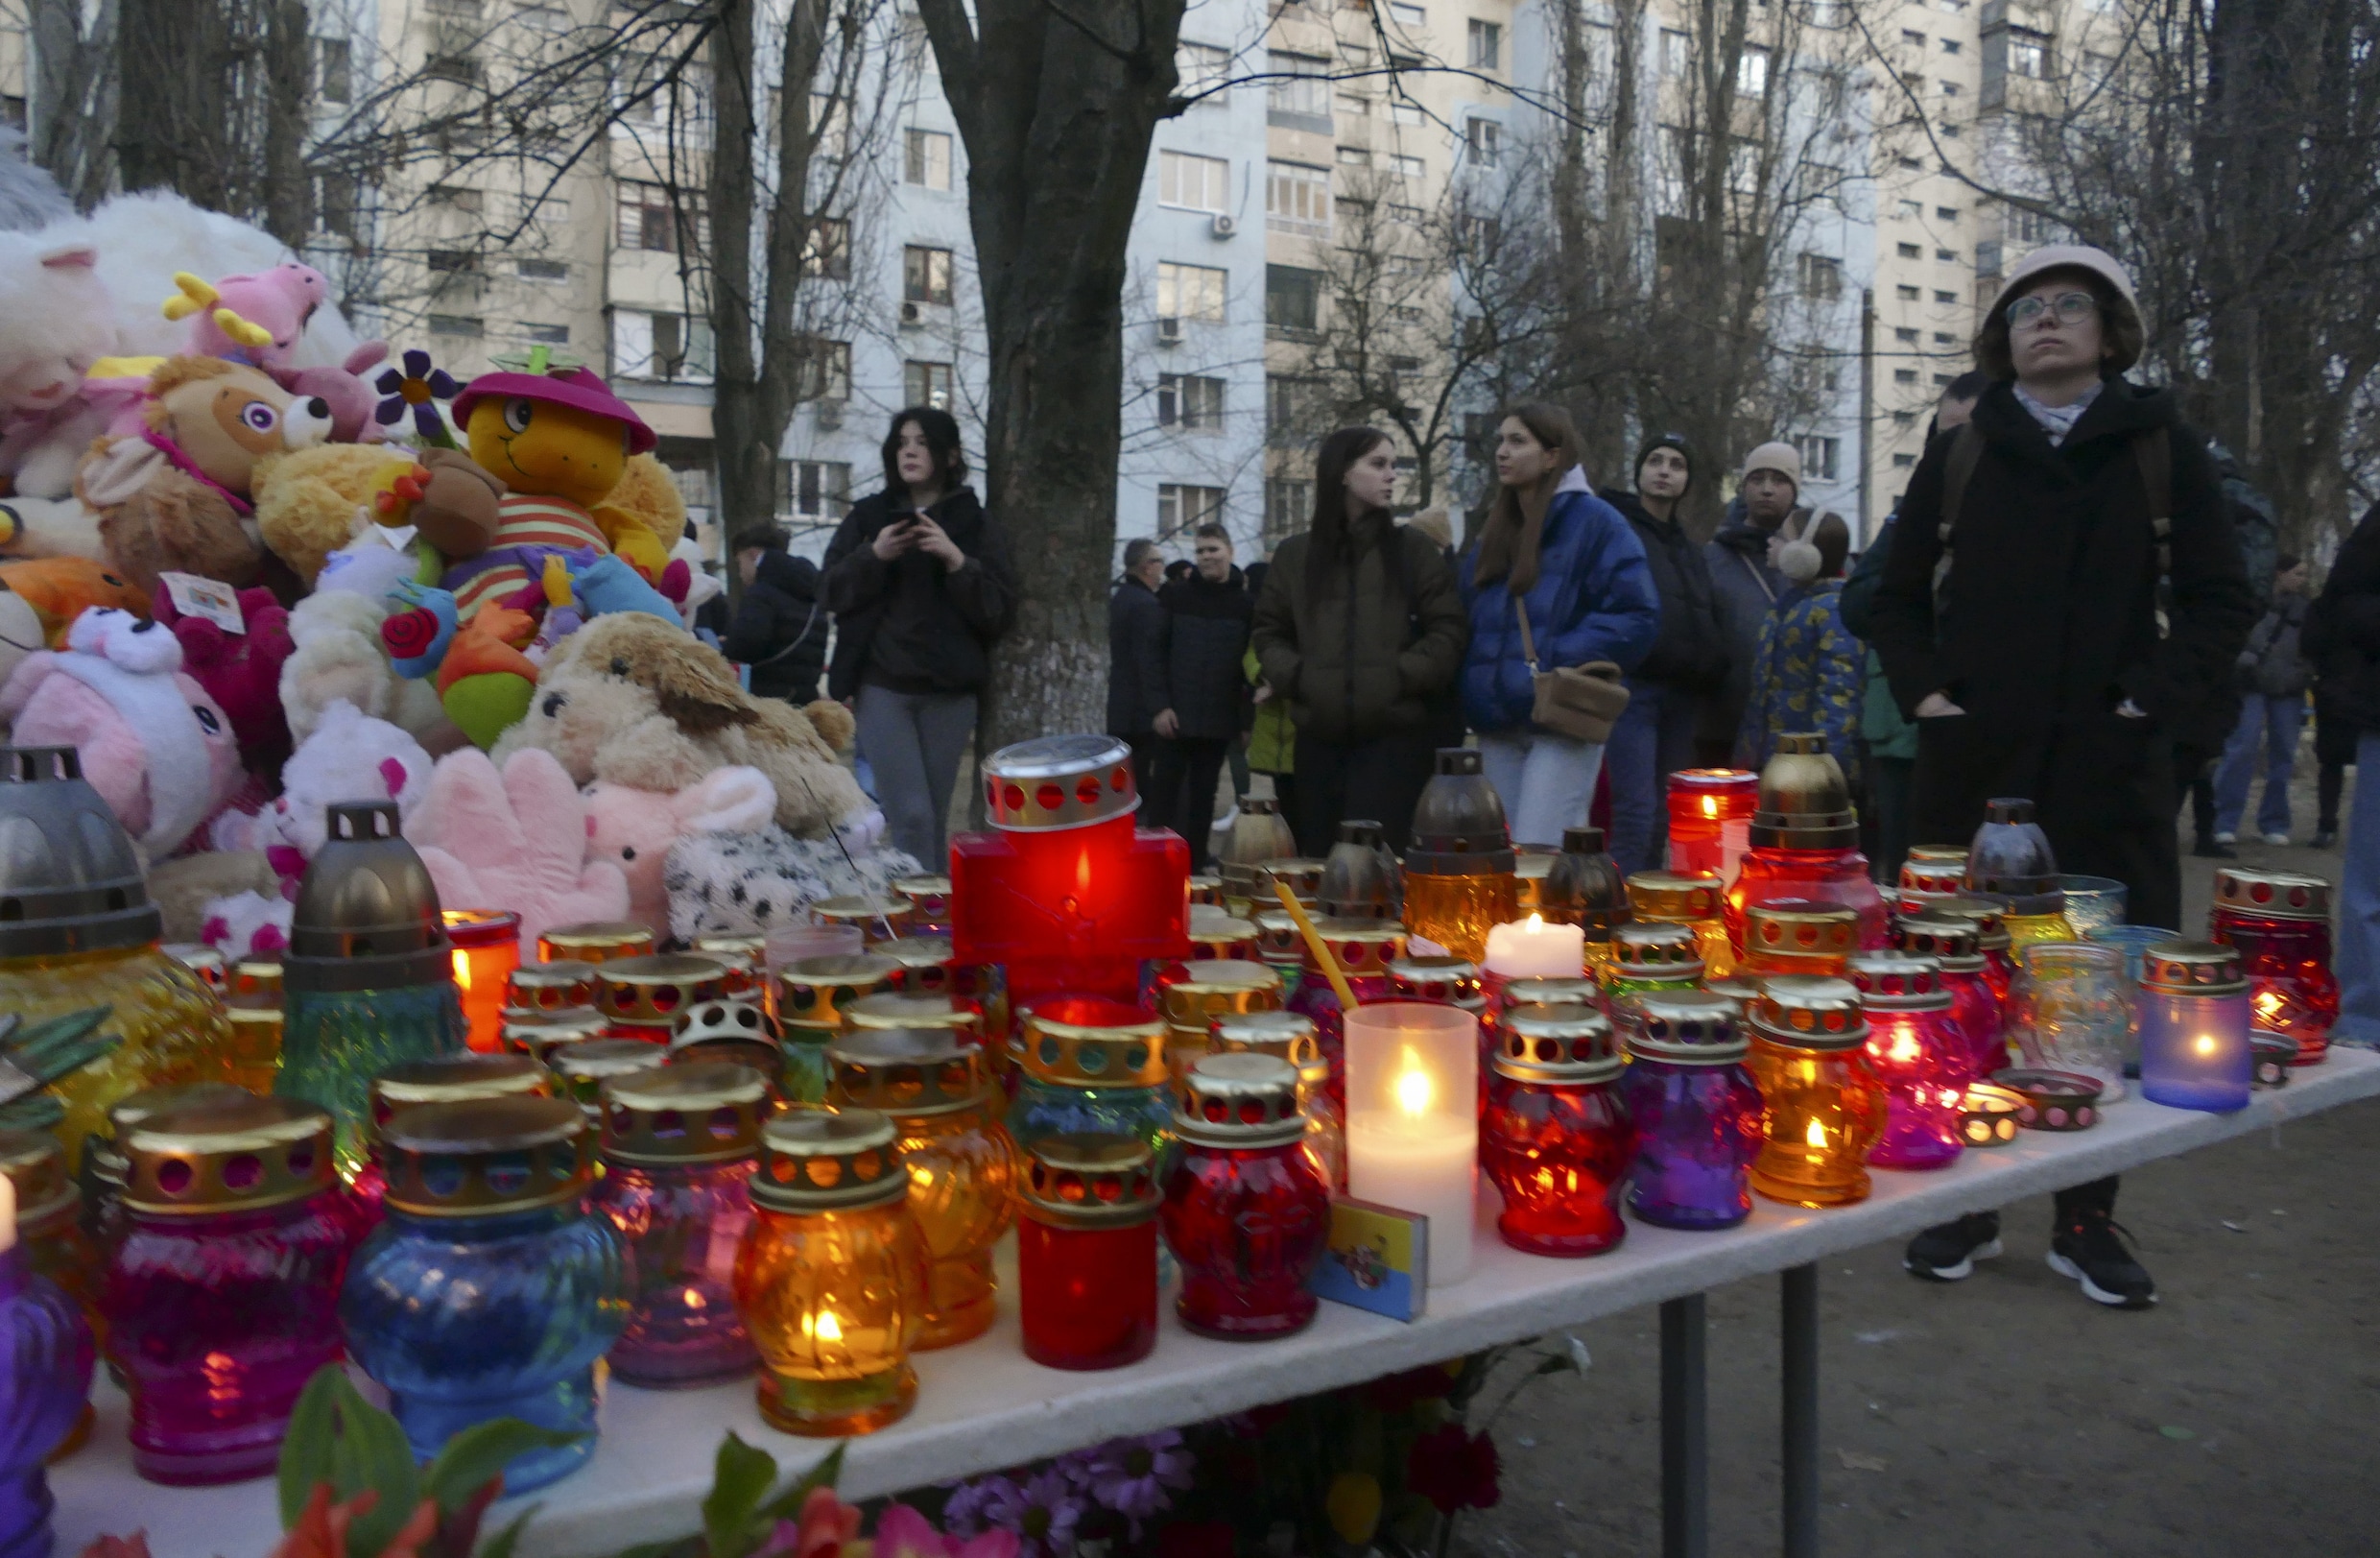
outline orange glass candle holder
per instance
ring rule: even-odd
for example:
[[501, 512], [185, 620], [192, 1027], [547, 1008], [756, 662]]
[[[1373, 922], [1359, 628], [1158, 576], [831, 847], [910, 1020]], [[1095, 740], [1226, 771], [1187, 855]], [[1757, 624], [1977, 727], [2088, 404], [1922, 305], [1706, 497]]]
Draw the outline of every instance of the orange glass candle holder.
[[1727, 933], [1723, 884], [1715, 875], [1670, 872], [1636, 873], [1627, 879], [1633, 924], [1671, 924], [1686, 926], [1693, 931], [1706, 976], [1725, 977], [1733, 972], [1739, 961], [1737, 951]]
[[1750, 1013], [1752, 1043], [1748, 1062], [1764, 1099], [1764, 1143], [1749, 1174], [1753, 1190], [1773, 1200], [1814, 1209], [1864, 1201], [1872, 1186], [1864, 1160], [1887, 1123], [1887, 1093], [1865, 1059], [1868, 1029], [1857, 990], [1845, 979], [1780, 975], [1764, 981]]
[[763, 1129], [761, 1164], [749, 1185], [754, 1213], [738, 1249], [732, 1286], [762, 1365], [758, 1393], [760, 1414], [773, 1426], [799, 1436], [839, 1437], [872, 1431], [903, 1417], [915, 1402], [916, 1384], [910, 1354], [923, 1330], [928, 1304], [930, 1256], [923, 1232], [907, 1209], [913, 1182], [901, 1156], [892, 1121], [871, 1110], [793, 1111]]
[[493, 1054], [501, 1049], [500, 1033], [509, 994], [508, 978], [519, 963], [519, 915], [510, 911], [446, 908], [440, 913], [452, 949], [453, 979], [461, 997], [467, 1029], [464, 1043], [474, 1052]]
[[1435, 775], [1424, 787], [1413, 819], [1413, 843], [1403, 861], [1404, 923], [1410, 935], [1429, 940], [1448, 953], [1477, 963], [1484, 962], [1488, 929], [1518, 918], [1517, 863], [1500, 799], [1485, 777], [1479, 751], [1467, 748], [1440, 748], [1437, 755]]

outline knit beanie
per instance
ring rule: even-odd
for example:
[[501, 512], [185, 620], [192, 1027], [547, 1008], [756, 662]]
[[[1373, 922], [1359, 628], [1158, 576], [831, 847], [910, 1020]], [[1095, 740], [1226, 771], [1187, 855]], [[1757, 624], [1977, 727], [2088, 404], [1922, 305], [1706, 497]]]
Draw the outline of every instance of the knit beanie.
[[1770, 442], [1756, 446], [1747, 455], [1742, 469], [1742, 477], [1747, 479], [1755, 471], [1766, 469], [1784, 475], [1794, 486], [1797, 494], [1802, 481], [1802, 469], [1799, 452], [1793, 443], [1781, 442]]
[[1631, 470], [1631, 480], [1640, 491], [1642, 487], [1642, 469], [1650, 455], [1657, 449], [1667, 448], [1678, 451], [1687, 464], [1687, 483], [1678, 495], [1681, 500], [1693, 488], [1695, 457], [1683, 435], [1676, 432], [1663, 432], [1649, 439], [1638, 450]]

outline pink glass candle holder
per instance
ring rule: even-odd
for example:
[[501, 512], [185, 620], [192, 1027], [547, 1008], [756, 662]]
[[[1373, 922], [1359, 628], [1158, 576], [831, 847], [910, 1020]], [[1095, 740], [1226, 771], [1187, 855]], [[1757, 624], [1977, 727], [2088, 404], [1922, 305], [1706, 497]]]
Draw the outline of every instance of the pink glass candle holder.
[[1897, 952], [1868, 952], [1852, 957], [1848, 975], [1860, 994], [1868, 1030], [1866, 1047], [1870, 1068], [1888, 1091], [1885, 1132], [1868, 1153], [1870, 1166], [1899, 1169], [1929, 1169], [1946, 1166], [1964, 1151], [1962, 1107], [1967, 1086], [1976, 1079], [1971, 1045], [1957, 1024], [1953, 997], [1932, 959]]

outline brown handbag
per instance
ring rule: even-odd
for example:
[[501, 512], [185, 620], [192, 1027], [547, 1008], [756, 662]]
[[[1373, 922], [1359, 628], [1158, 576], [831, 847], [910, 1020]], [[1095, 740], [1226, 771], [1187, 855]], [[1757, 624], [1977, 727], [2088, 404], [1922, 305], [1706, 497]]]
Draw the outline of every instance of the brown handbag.
[[1627, 707], [1631, 693], [1622, 681], [1623, 672], [1613, 661], [1598, 660], [1573, 667], [1540, 670], [1528, 613], [1521, 596], [1512, 596], [1521, 634], [1524, 658], [1533, 676], [1534, 693], [1532, 719], [1535, 725], [1568, 739], [1599, 745], [1606, 742], [1613, 728]]

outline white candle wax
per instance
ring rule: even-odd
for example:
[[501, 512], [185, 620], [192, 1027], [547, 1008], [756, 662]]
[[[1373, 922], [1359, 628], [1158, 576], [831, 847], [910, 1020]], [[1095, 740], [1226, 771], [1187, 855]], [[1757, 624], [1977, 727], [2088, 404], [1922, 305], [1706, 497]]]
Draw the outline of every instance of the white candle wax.
[[1578, 978], [1583, 968], [1583, 929], [1578, 925], [1547, 923], [1534, 913], [1525, 921], [1490, 926], [1485, 962], [1486, 971], [1510, 978], [1557, 977]]
[[1428, 1286], [1442, 1286], [1461, 1282], [1470, 1270], [1477, 1170], [1477, 1122], [1442, 1115], [1410, 1115], [1371, 1112], [1351, 1116], [1347, 1126], [1349, 1193], [1354, 1197], [1428, 1217]]
[[0, 1255], [14, 1248], [17, 1241], [17, 1206], [13, 1182], [4, 1174], [0, 1174]]

